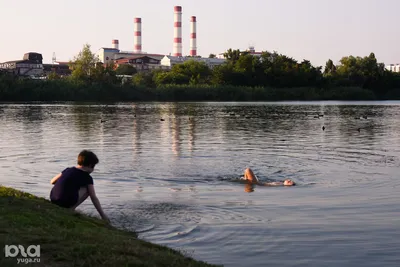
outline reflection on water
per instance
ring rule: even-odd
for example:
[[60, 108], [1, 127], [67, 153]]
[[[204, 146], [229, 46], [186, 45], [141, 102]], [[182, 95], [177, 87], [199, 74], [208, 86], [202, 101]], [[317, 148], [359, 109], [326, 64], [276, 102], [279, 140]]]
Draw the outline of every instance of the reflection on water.
[[[400, 182], [398, 178], [400, 144], [398, 139], [400, 107], [399, 102], [325, 102], [301, 103], [136, 103], [112, 105], [77, 104], [0, 104], [0, 183], [18, 188], [47, 198], [51, 188], [48, 180], [67, 166], [74, 165], [79, 151], [84, 148], [93, 150], [101, 158], [94, 174], [96, 190], [115, 226], [139, 232], [141, 238], [187, 251], [195, 258], [228, 266], [396, 266], [400, 260], [399, 199]], [[251, 185], [239, 181], [246, 167], [250, 167], [262, 181], [292, 179], [298, 184], [294, 187], [274, 187]], [[89, 200], [80, 209], [97, 216]]]
[[245, 184], [245, 192], [252, 193], [250, 192], [254, 192], [254, 185], [250, 184]]

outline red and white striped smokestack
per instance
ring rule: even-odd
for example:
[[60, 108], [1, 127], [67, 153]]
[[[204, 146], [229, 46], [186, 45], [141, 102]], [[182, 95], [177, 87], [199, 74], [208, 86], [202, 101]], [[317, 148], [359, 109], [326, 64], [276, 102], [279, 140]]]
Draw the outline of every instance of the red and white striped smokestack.
[[180, 6], [175, 6], [174, 9], [174, 45], [173, 56], [182, 56], [182, 7]]
[[190, 56], [197, 56], [197, 24], [196, 26], [197, 21], [195, 16], [192, 16], [190, 21], [191, 23], [190, 43]]
[[142, 51], [142, 23], [141, 18], [134, 18], [134, 52], [137, 53], [141, 53]]
[[119, 49], [119, 40], [114, 39], [113, 41], [112, 39], [112, 48], [120, 50]]

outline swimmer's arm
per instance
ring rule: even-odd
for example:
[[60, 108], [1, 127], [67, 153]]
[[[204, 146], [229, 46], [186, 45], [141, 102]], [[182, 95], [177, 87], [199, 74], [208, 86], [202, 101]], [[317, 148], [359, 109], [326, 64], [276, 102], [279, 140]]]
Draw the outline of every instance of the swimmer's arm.
[[282, 186], [283, 184], [283, 182], [264, 182], [266, 183], [262, 183], [262, 185], [267, 186]]
[[50, 183], [53, 184], [55, 184], [57, 180], [61, 177], [62, 174], [60, 172], [59, 174], [55, 176], [52, 178]]

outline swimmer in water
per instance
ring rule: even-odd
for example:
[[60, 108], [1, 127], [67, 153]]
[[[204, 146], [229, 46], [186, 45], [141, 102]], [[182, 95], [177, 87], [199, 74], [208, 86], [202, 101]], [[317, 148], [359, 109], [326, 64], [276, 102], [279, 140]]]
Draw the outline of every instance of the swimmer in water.
[[258, 180], [256, 176], [250, 168], [246, 168], [244, 173], [244, 177], [241, 178], [251, 183], [252, 184], [262, 185], [269, 186], [292, 186], [296, 185], [295, 182], [290, 179], [286, 179], [283, 181], [271, 182], [267, 182], [263, 183]]

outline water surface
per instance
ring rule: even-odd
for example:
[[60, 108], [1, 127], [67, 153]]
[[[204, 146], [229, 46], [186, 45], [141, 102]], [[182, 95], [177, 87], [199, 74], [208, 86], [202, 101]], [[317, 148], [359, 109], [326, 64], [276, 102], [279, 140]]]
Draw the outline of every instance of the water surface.
[[[77, 104], [0, 104], [0, 183], [48, 198], [51, 187], [49, 180], [66, 167], [75, 165], [77, 155], [81, 149], [91, 149], [100, 157], [100, 163], [93, 175], [98, 196], [115, 226], [138, 231], [143, 239], [178, 249], [197, 259], [230, 266], [400, 266], [399, 167], [400, 146], [399, 131], [400, 102], [281, 102], [277, 103], [136, 103], [112, 105]], [[251, 187], [237, 181], [246, 167], [251, 167], [261, 180], [282, 180], [287, 177], [299, 183], [297, 187]], [[94, 206], [88, 201], [82, 205], [81, 210], [97, 216]]]

